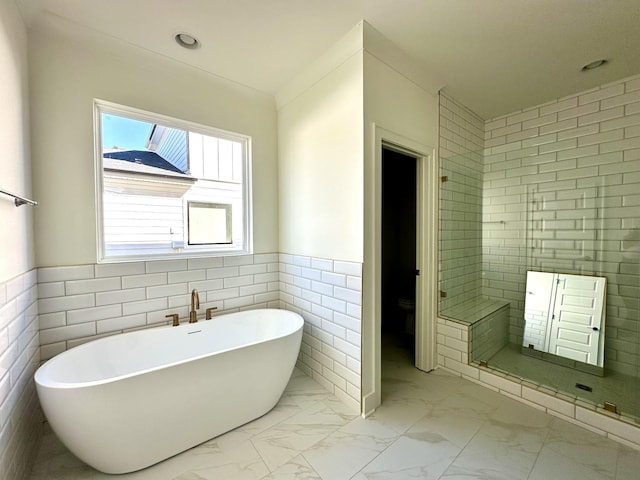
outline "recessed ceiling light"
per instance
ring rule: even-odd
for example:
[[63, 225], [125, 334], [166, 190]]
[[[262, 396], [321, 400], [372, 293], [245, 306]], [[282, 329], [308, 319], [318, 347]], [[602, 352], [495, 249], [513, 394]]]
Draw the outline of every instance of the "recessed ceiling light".
[[583, 66], [581, 70], [584, 71], [592, 70], [600, 67], [604, 65], [609, 62], [605, 59], [601, 59], [592, 62]]
[[200, 47], [200, 42], [193, 36], [187, 33], [177, 33], [174, 38], [176, 42], [182, 47], [189, 49], [196, 49]]

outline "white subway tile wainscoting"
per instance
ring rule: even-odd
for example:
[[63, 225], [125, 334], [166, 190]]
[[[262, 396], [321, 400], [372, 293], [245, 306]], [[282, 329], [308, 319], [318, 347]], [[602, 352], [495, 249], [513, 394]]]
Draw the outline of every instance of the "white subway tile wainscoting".
[[166, 315], [177, 313], [182, 321], [189, 321], [190, 292], [197, 288], [200, 298], [199, 318], [204, 318], [205, 308], [217, 307], [219, 313], [232, 311], [243, 308], [279, 307], [279, 255], [274, 253], [242, 256], [116, 264], [105, 264], [42, 268], [38, 270], [41, 357], [45, 360], [73, 346], [107, 335], [169, 324]]
[[298, 366], [359, 413], [360, 397], [360, 357], [362, 266], [358, 263], [274, 253], [204, 259], [178, 260], [118, 264], [41, 268], [38, 272], [41, 356], [44, 361], [69, 348], [100, 337], [138, 329], [165, 325], [170, 322], [165, 315], [178, 313], [182, 321], [188, 321], [191, 290], [197, 289], [200, 296], [200, 319], [208, 307], [218, 307], [217, 314], [248, 308], [286, 308], [300, 313], [305, 319], [304, 336]]
[[37, 398], [33, 376], [39, 364], [39, 351], [36, 270], [31, 270], [0, 285], [0, 471], [6, 479], [26, 478], [30, 471], [40, 442], [43, 418]]
[[361, 343], [362, 265], [357, 263], [344, 262], [281, 254], [280, 297], [283, 307], [300, 313], [306, 321], [298, 365], [301, 370], [319, 382], [328, 390], [350, 407], [354, 413], [360, 412]]

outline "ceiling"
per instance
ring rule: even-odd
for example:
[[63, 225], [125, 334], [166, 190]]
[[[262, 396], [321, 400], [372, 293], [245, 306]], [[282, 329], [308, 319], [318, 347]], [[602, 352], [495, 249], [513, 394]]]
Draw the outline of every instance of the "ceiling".
[[[442, 81], [448, 93], [485, 119], [489, 119], [565, 96], [640, 72], [640, 0], [107, 0], [16, 0], [32, 29], [47, 23], [42, 19], [61, 17], [88, 29], [179, 61], [269, 94], [275, 94], [297, 73], [312, 62], [363, 19]], [[173, 36], [182, 31], [195, 35], [202, 44], [198, 50], [187, 50], [175, 44]], [[600, 69], [582, 72], [583, 65], [603, 57], [610, 62]]]

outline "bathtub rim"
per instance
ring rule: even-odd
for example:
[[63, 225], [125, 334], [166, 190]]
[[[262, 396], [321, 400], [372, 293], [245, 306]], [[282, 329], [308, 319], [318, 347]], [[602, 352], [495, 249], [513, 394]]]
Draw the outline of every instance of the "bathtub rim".
[[122, 335], [129, 335], [140, 336], [157, 329], [165, 330], [170, 329], [174, 331], [178, 328], [193, 328], [194, 332], [201, 328], [203, 322], [209, 322], [209, 319], [195, 324], [184, 323], [176, 327], [165, 325], [122, 333], [118, 333], [86, 342], [58, 354], [48, 360], [37, 369], [34, 375], [34, 379], [37, 388], [64, 389], [71, 389], [88, 388], [111, 383], [177, 366], [209, 357], [267, 342], [293, 335], [304, 328], [304, 319], [299, 313], [289, 310], [272, 308], [255, 309], [222, 313], [213, 317], [213, 319], [244, 313], [263, 311], [274, 311], [283, 312], [297, 322], [296, 326], [282, 334], [246, 343], [233, 347], [188, 357], [171, 363], [166, 363], [149, 368], [137, 370], [133, 372], [101, 379], [81, 382], [62, 382], [52, 379], [47, 374], [53, 369], [63, 356], [73, 355], [76, 349], [88, 349], [95, 342], [110, 341]]

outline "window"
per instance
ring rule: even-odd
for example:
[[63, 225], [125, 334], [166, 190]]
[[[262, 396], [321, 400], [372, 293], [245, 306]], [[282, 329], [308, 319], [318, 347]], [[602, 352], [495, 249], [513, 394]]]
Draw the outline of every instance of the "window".
[[98, 225], [99, 261], [103, 262], [220, 254], [247, 253], [251, 251], [250, 170], [250, 137], [155, 114], [96, 100], [95, 104]]

